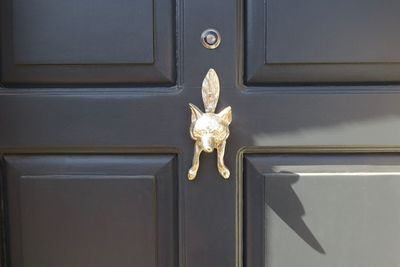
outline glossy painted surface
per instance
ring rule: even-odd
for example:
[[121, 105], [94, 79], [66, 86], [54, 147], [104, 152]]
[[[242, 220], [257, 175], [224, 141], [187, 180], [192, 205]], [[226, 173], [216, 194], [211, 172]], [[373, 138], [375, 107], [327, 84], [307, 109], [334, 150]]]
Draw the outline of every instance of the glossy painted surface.
[[399, 153], [366, 153], [349, 150], [338, 153], [306, 153], [307, 149], [302, 152], [253, 154], [245, 157], [244, 193], [245, 247], [245, 266], [354, 266], [399, 265], [400, 259], [395, 248], [399, 246], [400, 238], [397, 229], [400, 219], [400, 214], [396, 207], [400, 197], [399, 170]]
[[[10, 34], [10, 8], [16, 8], [13, 0], [2, 0], [1, 4], [2, 40], [0, 107], [0, 150], [4, 157], [18, 157], [22, 154], [42, 155], [48, 160], [53, 154], [99, 156], [125, 155], [135, 157], [139, 154], [151, 154], [156, 158], [164, 154], [175, 155], [177, 162], [176, 170], [179, 232], [175, 236], [179, 241], [179, 266], [198, 267], [239, 266], [242, 260], [240, 246], [249, 246], [241, 241], [240, 211], [238, 194], [242, 189], [238, 179], [241, 172], [238, 154], [245, 147], [266, 148], [276, 146], [284, 147], [357, 146], [368, 152], [371, 147], [383, 147], [382, 152], [400, 146], [400, 98], [396, 63], [387, 64], [391, 59], [396, 60], [396, 55], [390, 54], [382, 65], [359, 64], [336, 67], [323, 68], [310, 64], [312, 71], [305, 67], [290, 64], [283, 69], [276, 68], [274, 85], [265, 79], [262, 67], [258, 76], [252, 76], [252, 70], [257, 70], [264, 62], [266, 49], [264, 39], [260, 43], [256, 33], [264, 30], [265, 23], [253, 23], [247, 12], [253, 10], [266, 11], [261, 0], [238, 1], [190, 0], [173, 2], [154, 0], [154, 7], [165, 2], [171, 8], [155, 9], [155, 24], [166, 19], [170, 22], [153, 30], [161, 36], [150, 44], [162, 54], [155, 53], [155, 65], [91, 65], [53, 66], [35, 65], [31, 67], [13, 65], [12, 60], [14, 46]], [[192, 160], [193, 144], [188, 132], [190, 121], [188, 102], [201, 105], [201, 81], [210, 67], [218, 72], [221, 85], [220, 107], [231, 105], [235, 113], [225, 154], [226, 164], [231, 171], [231, 180], [220, 179], [215, 167], [216, 155], [211, 154], [203, 158], [196, 181], [190, 183], [186, 178]], [[223, 39], [219, 47], [213, 50], [205, 49], [199, 39], [202, 32], [210, 27], [219, 31]], [[381, 27], [374, 32], [381, 32], [381, 41], [390, 44], [397, 39], [397, 29]], [[317, 17], [307, 36], [321, 32], [324, 25], [334, 27], [336, 20], [326, 21]], [[9, 231], [7, 214], [11, 204], [4, 201], [5, 210], [3, 218], [6, 236], [3, 247], [13, 234]], [[346, 15], [345, 21], [353, 22], [353, 15], [365, 20], [353, 9], [344, 7], [345, 13], [337, 13], [337, 20]], [[3, 161], [2, 174], [2, 200], [6, 199], [7, 190], [4, 181], [10, 179]], [[392, 14], [395, 4], [379, 5], [381, 14]], [[366, 60], [377, 54], [372, 50], [365, 50], [365, 57], [358, 55], [356, 61]], [[29, 267], [28, 262], [23, 265], [10, 265], [9, 248], [2, 261], [13, 267]], [[318, 12], [321, 7], [307, 1], [307, 12]], [[277, 32], [285, 27], [278, 19], [271, 30]], [[116, 59], [111, 48], [108, 54], [101, 54], [102, 59]], [[312, 59], [308, 54], [294, 51], [294, 56]], [[369, 40], [366, 32], [359, 40], [355, 34], [353, 42]], [[277, 40], [271, 40], [278, 47], [288, 47], [287, 43], [282, 44]], [[57, 30], [62, 31], [70, 27], [65, 21]], [[92, 166], [89, 172], [96, 174], [101, 166]], [[352, 5], [364, 6], [364, 1], [353, 0]], [[286, 1], [290, 10], [295, 7], [295, 1]], [[321, 39], [315, 38], [315, 47], [322, 47]], [[366, 5], [378, 5], [379, 1], [371, 0]], [[89, 27], [97, 27], [97, 22], [89, 22]], [[268, 55], [273, 58], [283, 59], [278, 55]], [[149, 25], [141, 25], [143, 29], [149, 30]], [[176, 18], [173, 24], [167, 18]], [[332, 37], [342, 38], [333, 32]], [[389, 22], [382, 25], [398, 25]], [[261, 4], [263, 8], [253, 9]], [[82, 17], [81, 23], [88, 23]], [[330, 57], [337, 55], [331, 51]], [[309, 54], [309, 48], [303, 48]]]

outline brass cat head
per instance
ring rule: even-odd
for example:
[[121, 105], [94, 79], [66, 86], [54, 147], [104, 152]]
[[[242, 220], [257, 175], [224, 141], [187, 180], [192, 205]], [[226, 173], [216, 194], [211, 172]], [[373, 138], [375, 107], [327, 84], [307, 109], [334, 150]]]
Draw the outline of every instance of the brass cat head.
[[218, 76], [214, 69], [210, 69], [203, 81], [202, 88], [202, 97], [205, 109], [203, 113], [198, 107], [193, 104], [189, 103], [190, 108], [192, 113], [191, 118], [190, 135], [192, 139], [196, 141], [195, 146], [195, 152], [193, 160], [193, 165], [189, 172], [188, 176], [190, 180], [195, 179], [199, 163], [199, 156], [202, 151], [209, 153], [216, 149], [218, 153], [218, 168], [220, 173], [224, 178], [228, 178], [230, 173], [223, 162], [226, 141], [229, 136], [229, 126], [232, 121], [232, 111], [230, 105], [218, 113], [214, 113], [218, 102], [220, 89]]

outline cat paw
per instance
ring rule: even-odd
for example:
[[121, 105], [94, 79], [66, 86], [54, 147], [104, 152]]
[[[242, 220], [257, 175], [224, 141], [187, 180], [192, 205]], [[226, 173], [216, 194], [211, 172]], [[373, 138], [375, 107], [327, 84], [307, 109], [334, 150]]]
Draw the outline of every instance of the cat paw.
[[194, 180], [196, 178], [197, 172], [197, 171], [192, 170], [194, 169], [190, 169], [188, 173], [188, 179], [190, 180]]
[[221, 175], [222, 175], [224, 179], [228, 179], [230, 175], [230, 171], [225, 167], [223, 169], [222, 167], [219, 171]]

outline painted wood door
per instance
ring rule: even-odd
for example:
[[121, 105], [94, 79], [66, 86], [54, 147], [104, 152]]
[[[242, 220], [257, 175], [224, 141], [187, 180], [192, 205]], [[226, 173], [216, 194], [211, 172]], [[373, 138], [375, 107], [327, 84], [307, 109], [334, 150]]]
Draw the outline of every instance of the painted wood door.
[[[108, 0], [1, 0], [1, 78], [0, 101], [1, 204], [1, 267], [156, 266], [162, 267], [281, 266], [399, 266], [400, 260], [396, 249], [400, 244], [398, 230], [400, 212], [396, 205], [400, 197], [399, 171], [400, 133], [399, 58], [400, 37], [397, 33], [400, 6], [396, 1], [260, 0], [234, 1]], [[203, 78], [211, 67], [218, 73], [221, 87], [217, 111], [228, 105], [232, 106], [233, 117], [224, 160], [231, 173], [229, 180], [218, 174], [216, 153], [202, 154], [197, 179], [189, 182], [187, 174], [192, 162], [194, 142], [189, 133], [191, 118], [188, 102], [202, 107], [201, 87]], [[202, 32], [210, 27], [219, 31], [222, 43], [215, 49], [205, 49], [200, 39]]]

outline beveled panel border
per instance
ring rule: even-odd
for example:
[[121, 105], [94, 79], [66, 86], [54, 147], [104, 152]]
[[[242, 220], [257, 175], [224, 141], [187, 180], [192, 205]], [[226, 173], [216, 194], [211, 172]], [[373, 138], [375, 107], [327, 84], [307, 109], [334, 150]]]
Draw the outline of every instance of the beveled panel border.
[[177, 64], [179, 56], [177, 50], [177, 34], [179, 26], [177, 12], [178, 1], [160, 0], [153, 0], [153, 30], [154, 62], [151, 64], [146, 63], [120, 64], [16, 64], [13, 49], [13, 44], [12, 15], [12, 0], [2, 0], [0, 4], [1, 35], [0, 46], [0, 89], [7, 88], [32, 88], [43, 87], [47, 88], [72, 87], [91, 87], [95, 86], [106, 87], [130, 87], [134, 91], [136, 87], [165, 87], [165, 91], [171, 90], [171, 86], [176, 85], [177, 81]]
[[243, 196], [244, 162], [245, 155], [258, 154], [337, 154], [399, 154], [400, 157], [400, 146], [278, 146], [260, 147], [252, 146], [250, 147], [243, 147], [238, 150], [236, 157], [236, 169], [237, 173], [236, 182], [236, 201], [235, 199], [236, 213], [236, 262], [235, 267], [250, 267], [245, 265], [244, 252], [245, 247], [244, 240], [244, 235]]
[[[244, 57], [243, 80], [245, 85], [261, 87], [262, 86], [303, 85], [318, 86], [319, 91], [330, 91], [331, 87], [319, 85], [368, 84], [400, 84], [400, 63], [387, 63], [383, 62], [369, 63], [325, 63], [307, 63], [293, 64], [289, 63], [281, 64], [267, 62], [266, 57], [266, 28], [265, 24], [266, 18], [265, 6], [267, 1], [255, 0], [250, 0], [246, 1], [242, 0], [243, 17], [244, 16], [242, 29], [244, 33], [243, 47]], [[285, 91], [287, 88], [278, 88], [277, 91]], [[261, 53], [256, 53], [256, 51], [264, 51]], [[263, 27], [255, 27], [263, 24]]]
[[32, 155], [45, 156], [58, 155], [97, 156], [125, 156], [156, 155], [170, 156], [170, 159], [157, 170], [153, 175], [160, 175], [160, 171], [165, 168], [169, 168], [171, 164], [176, 173], [175, 182], [174, 180], [176, 197], [175, 198], [176, 210], [174, 231], [176, 235], [175, 246], [177, 250], [175, 253], [175, 260], [178, 265], [182, 265], [184, 250], [184, 231], [180, 225], [183, 225], [183, 205], [185, 204], [180, 201], [183, 197], [183, 189], [182, 181], [187, 177], [181, 177], [182, 161], [181, 151], [175, 147], [149, 147], [146, 146], [142, 147], [43, 147], [41, 148], [37, 147], [15, 148], [11, 147], [7, 148], [0, 148], [0, 267], [11, 267], [11, 260], [8, 253], [7, 220], [7, 203], [6, 186], [5, 182], [6, 166], [5, 156], [17, 156]]

